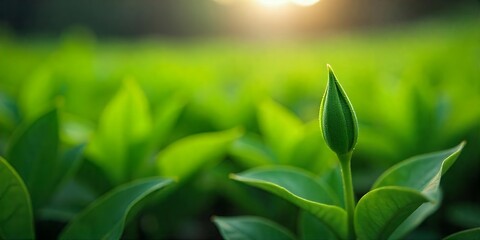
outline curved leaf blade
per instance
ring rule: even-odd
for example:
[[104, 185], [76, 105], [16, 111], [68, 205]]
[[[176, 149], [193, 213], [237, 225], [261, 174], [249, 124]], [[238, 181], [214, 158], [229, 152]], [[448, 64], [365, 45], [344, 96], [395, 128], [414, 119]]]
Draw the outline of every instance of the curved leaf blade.
[[59, 123], [57, 110], [54, 109], [47, 112], [31, 123], [24, 128], [19, 129], [12, 138], [11, 142], [7, 149], [6, 156], [10, 163], [22, 178], [31, 194], [32, 202], [35, 208], [43, 205], [53, 192], [57, 184], [55, 174], [64, 170], [59, 168], [61, 163], [58, 157], [59, 139]]
[[419, 207], [424, 203], [430, 200], [418, 191], [403, 187], [382, 187], [373, 190], [364, 195], [359, 201], [355, 211], [354, 221], [355, 225], [355, 231], [359, 239], [388, 239], [398, 226]]
[[29, 194], [25, 185], [20, 177], [10, 164], [4, 159], [0, 157], [0, 239], [34, 239], [35, 236], [33, 222], [33, 216], [31, 203]]
[[469, 229], [452, 234], [444, 238], [443, 240], [475, 240], [480, 239], [480, 227], [475, 228]]
[[73, 219], [60, 235], [60, 239], [119, 239], [123, 231], [127, 215], [131, 208], [142, 199], [153, 192], [163, 188], [173, 183], [174, 180], [162, 178], [152, 178], [139, 180], [126, 184], [120, 186], [104, 195], [95, 201]]
[[441, 177], [450, 167], [456, 160], [466, 142], [462, 142], [457, 146], [447, 150], [413, 157], [393, 166], [377, 179], [372, 189], [373, 189], [385, 186], [401, 186], [410, 188], [428, 194], [434, 192], [438, 189], [440, 183]]
[[458, 157], [465, 143], [462, 143], [450, 149], [442, 151], [413, 157], [393, 166], [382, 175], [377, 180], [372, 189], [374, 189], [386, 186], [397, 186], [406, 187], [417, 190], [429, 198], [431, 202], [425, 203], [415, 211], [392, 233], [391, 238], [396, 239], [402, 238], [409, 232], [417, 227], [421, 222], [435, 211], [439, 206], [441, 199], [441, 193], [439, 187], [442, 175], [448, 170]]
[[263, 218], [250, 216], [243, 216], [239, 217], [214, 217], [213, 220], [217, 226], [223, 238], [227, 240], [293, 240], [296, 238], [288, 230], [274, 222]]
[[338, 199], [333, 198], [336, 196], [328, 186], [320, 182], [315, 180], [314, 176], [302, 170], [290, 167], [263, 167], [250, 170], [239, 174], [235, 174], [230, 177], [233, 179], [270, 192], [285, 199], [306, 211], [314, 215], [318, 218], [332, 231], [341, 239], [345, 239], [347, 235], [347, 218], [345, 210], [332, 204], [338, 203]]
[[391, 235], [389, 239], [400, 239], [405, 238], [406, 235], [418, 226], [429, 216], [436, 211], [439, 207], [442, 196], [441, 191], [437, 191], [429, 195], [430, 202], [427, 202], [423, 204], [418, 208], [403, 221]]
[[224, 154], [225, 154], [231, 143], [241, 135], [241, 131], [237, 128], [220, 132], [198, 134], [186, 137], [170, 145], [160, 153], [157, 159], [157, 167], [161, 176], [176, 177], [182, 180], [186, 178], [207, 163], [212, 164], [216, 161], [219, 161]]

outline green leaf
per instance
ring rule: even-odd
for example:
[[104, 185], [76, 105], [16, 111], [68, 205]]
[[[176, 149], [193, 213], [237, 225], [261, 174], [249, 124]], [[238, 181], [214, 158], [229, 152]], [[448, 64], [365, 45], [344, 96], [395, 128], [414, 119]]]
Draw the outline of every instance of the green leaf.
[[260, 188], [275, 194], [285, 199], [306, 211], [310, 212], [322, 221], [338, 238], [345, 239], [347, 234], [347, 218], [345, 210], [332, 204], [339, 205], [339, 199], [335, 198], [336, 194], [327, 185], [315, 180], [315, 177], [305, 171], [299, 169], [288, 167], [261, 167], [230, 176], [235, 180]]
[[430, 202], [426, 202], [419, 207], [399, 225], [395, 231], [391, 235], [389, 239], [402, 239], [410, 232], [422, 223], [427, 217], [433, 213], [439, 208], [442, 196], [440, 189], [434, 194], [429, 195]]
[[420, 192], [432, 200], [427, 203], [425, 203], [409, 216], [392, 234], [391, 239], [403, 238], [409, 232], [417, 227], [421, 222], [435, 211], [439, 206], [441, 195], [439, 188], [441, 177], [450, 167], [455, 162], [465, 143], [462, 143], [457, 146], [448, 150], [422, 155], [413, 157], [398, 164], [392, 167], [379, 177], [372, 189], [388, 186], [398, 186], [411, 188]]
[[419, 207], [424, 203], [430, 200], [422, 194], [415, 190], [403, 187], [393, 187], [383, 187], [370, 191], [361, 198], [355, 210], [355, 215], [354, 219], [355, 225], [355, 229], [358, 239], [362, 240], [367, 239], [388, 239], [395, 229], [410, 215]]
[[324, 138], [328, 146], [337, 154], [346, 154], [352, 151], [356, 144], [358, 135], [358, 124], [355, 112], [345, 92], [337, 80], [333, 71], [329, 65], [327, 65], [329, 72], [329, 78], [325, 93], [321, 102], [319, 119]]
[[237, 128], [221, 132], [205, 133], [189, 136], [179, 140], [170, 145], [160, 153], [157, 159], [157, 165], [159, 172], [162, 176], [177, 177], [182, 181], [206, 164], [214, 164], [220, 160], [234, 140], [241, 136], [241, 131]]
[[18, 130], [12, 138], [6, 154], [7, 158], [12, 166], [16, 169], [24, 181], [31, 195], [32, 201], [35, 209], [45, 203], [54, 191], [57, 184], [56, 174], [64, 170], [59, 168], [61, 163], [58, 157], [59, 133], [59, 126], [57, 110], [54, 109], [41, 116], [25, 128]]
[[33, 222], [33, 218], [32, 207], [29, 194], [25, 185], [21, 178], [9, 163], [4, 159], [0, 157], [0, 239], [34, 239], [35, 237]]
[[145, 154], [146, 141], [152, 132], [152, 121], [148, 102], [140, 87], [133, 80], [126, 80], [117, 94], [108, 104], [100, 117], [98, 130], [92, 141], [89, 149], [91, 154], [93, 155], [92, 160], [102, 168], [109, 175], [110, 179], [117, 183], [122, 182], [133, 178], [134, 173], [143, 162], [147, 160]]
[[474, 228], [458, 232], [448, 236], [443, 239], [444, 240], [476, 240], [480, 239], [480, 227], [476, 227], [478, 228]]
[[55, 181], [58, 185], [64, 183], [72, 177], [76, 172], [79, 168], [82, 162], [82, 157], [86, 144], [81, 144], [65, 151], [61, 157], [59, 162], [58, 171], [54, 173], [55, 175]]
[[240, 217], [214, 217], [213, 220], [219, 229], [222, 236], [225, 240], [292, 240], [296, 238], [288, 230], [281, 226], [276, 223], [269, 220], [258, 217], [248, 216], [242, 216]]
[[273, 151], [279, 163], [288, 163], [292, 158], [292, 154], [295, 146], [299, 140], [303, 138], [303, 123], [292, 113], [287, 109], [279, 104], [271, 100], [267, 100], [262, 103], [259, 108], [259, 123], [261, 132], [265, 138], [266, 143]]
[[372, 188], [373, 189], [385, 186], [401, 186], [410, 188], [428, 194], [434, 192], [438, 189], [440, 183], [441, 177], [450, 167], [456, 160], [466, 142], [463, 142], [457, 146], [450, 149], [438, 152], [416, 156], [401, 162], [395, 165], [382, 174], [375, 183]]
[[313, 240], [317, 239], [330, 240], [334, 240], [338, 239], [320, 220], [313, 215], [305, 211], [301, 211], [299, 218], [299, 226], [300, 236], [302, 240]]
[[79, 214], [68, 224], [60, 235], [60, 239], [119, 239], [122, 234], [127, 216], [131, 208], [137, 203], [148, 195], [173, 183], [172, 179], [158, 178], [152, 178], [139, 180], [126, 184], [120, 186], [107, 193], [95, 201]]

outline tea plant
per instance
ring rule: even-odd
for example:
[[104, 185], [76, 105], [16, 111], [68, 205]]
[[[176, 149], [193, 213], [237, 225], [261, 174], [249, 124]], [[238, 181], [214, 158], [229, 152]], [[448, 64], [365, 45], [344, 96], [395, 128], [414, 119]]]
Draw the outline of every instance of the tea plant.
[[[448, 150], [416, 156], [395, 165], [383, 173], [376, 181], [370, 191], [356, 202], [353, 187], [351, 173], [351, 158], [357, 141], [358, 129], [356, 115], [348, 98], [329, 66], [329, 78], [326, 90], [321, 103], [319, 119], [325, 141], [329, 147], [338, 157], [341, 173], [334, 171], [331, 175], [318, 178], [313, 174], [304, 170], [286, 166], [271, 166], [255, 168], [242, 173], [231, 175], [231, 179], [268, 191], [285, 199], [303, 210], [300, 221], [300, 233], [303, 238], [342, 239], [398, 239], [404, 237], [439, 207], [441, 196], [439, 185], [442, 175], [453, 165], [464, 146], [464, 142]], [[225, 239], [293, 239], [294, 235], [284, 228], [268, 220], [256, 217], [215, 217], [214, 221]], [[342, 188], [334, 187], [331, 177], [336, 174], [341, 174]]]
[[[8, 161], [0, 157], [0, 239], [32, 239], [36, 238], [34, 223], [42, 219], [50, 219], [53, 213], [50, 205], [55, 194], [59, 188], [72, 178], [82, 161], [83, 144], [61, 153], [60, 148], [58, 111], [54, 109], [42, 115], [33, 122], [18, 129], [8, 147], [6, 156]], [[75, 215], [60, 235], [59, 239], [119, 239], [122, 234], [127, 216], [131, 209], [141, 200], [155, 191], [165, 188], [173, 183], [171, 179], [159, 177], [153, 177], [135, 180], [117, 187], [97, 199], [82, 211]], [[57, 209], [57, 214], [62, 212]]]
[[[16, 129], [6, 148], [5, 159], [0, 157], [0, 239], [35, 239], [41, 223], [50, 221], [68, 223], [60, 232], [53, 230], [48, 237], [58, 236], [59, 239], [119, 239], [124, 232], [128, 216], [133, 216], [143, 204], [138, 204], [155, 192], [173, 184], [175, 179], [183, 185], [198, 171], [206, 166], [211, 166], [221, 160], [229, 145], [242, 134], [238, 128], [223, 131], [191, 135], [175, 141], [171, 144], [163, 144], [182, 107], [182, 100], [174, 99], [161, 108], [153, 121], [149, 110], [148, 103], [139, 86], [133, 81], [126, 81], [120, 91], [107, 106], [100, 119], [99, 130], [95, 132], [91, 143], [68, 147], [64, 140], [69, 137], [64, 125], [61, 112], [58, 108], [51, 109]], [[173, 187], [161, 196], [172, 195], [178, 188]], [[85, 157], [83, 149], [87, 149]]]

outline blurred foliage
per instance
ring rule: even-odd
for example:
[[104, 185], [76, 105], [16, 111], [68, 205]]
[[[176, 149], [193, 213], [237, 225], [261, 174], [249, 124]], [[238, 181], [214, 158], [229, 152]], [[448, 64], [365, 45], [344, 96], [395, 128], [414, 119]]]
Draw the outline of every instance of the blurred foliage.
[[[25, 127], [54, 106], [58, 108], [59, 145], [66, 149], [87, 144], [81, 164], [71, 180], [65, 183], [48, 196], [40, 196], [43, 208], [34, 209], [38, 235], [49, 238], [57, 235], [66, 222], [99, 196], [121, 183], [166, 172], [180, 178], [179, 184], [147, 199], [140, 214], [127, 221], [125, 236], [139, 238], [215, 238], [218, 234], [209, 220], [212, 215], [229, 215], [252, 214], [273, 219], [290, 229], [294, 229], [296, 209], [284, 201], [253, 189], [249, 189], [227, 180], [229, 173], [260, 165], [295, 165], [323, 176], [336, 168], [333, 156], [322, 142], [317, 118], [319, 105], [327, 78], [326, 62], [331, 64], [355, 108], [359, 122], [359, 140], [353, 160], [353, 176], [358, 195], [365, 193], [383, 170], [406, 157], [447, 148], [465, 139], [467, 144], [457, 163], [445, 177], [443, 206], [415, 234], [445, 236], [475, 222], [466, 222], [457, 216], [459, 212], [464, 212], [463, 203], [470, 203], [476, 210], [480, 197], [476, 189], [480, 168], [480, 50], [478, 30], [480, 26], [477, 16], [464, 15], [443, 20], [425, 21], [412, 26], [402, 26], [386, 31], [351, 34], [314, 40], [241, 42], [214, 39], [206, 40], [172, 40], [148, 38], [134, 41], [99, 40], [88, 30], [76, 28], [64, 33], [60, 39], [32, 38], [17, 38], [6, 30], [0, 33], [0, 155], [8, 157], [7, 147]], [[189, 161], [194, 161], [193, 166], [181, 166]]]

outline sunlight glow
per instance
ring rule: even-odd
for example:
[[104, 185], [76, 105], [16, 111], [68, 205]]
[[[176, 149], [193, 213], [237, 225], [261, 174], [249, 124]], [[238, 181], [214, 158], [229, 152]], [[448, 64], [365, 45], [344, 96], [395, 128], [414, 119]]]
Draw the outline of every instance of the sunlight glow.
[[319, 0], [290, 0], [290, 2], [294, 3], [294, 4], [307, 7], [307, 6], [311, 6], [319, 2]]
[[[250, 1], [267, 8], [276, 8], [283, 7], [290, 4], [305, 7], [313, 6], [321, 0], [250, 0]], [[239, 0], [212, 0], [222, 5], [229, 5], [235, 2], [239, 2]]]
[[289, 0], [257, 0], [258, 3], [263, 6], [268, 7], [279, 7], [284, 6], [289, 3]]

